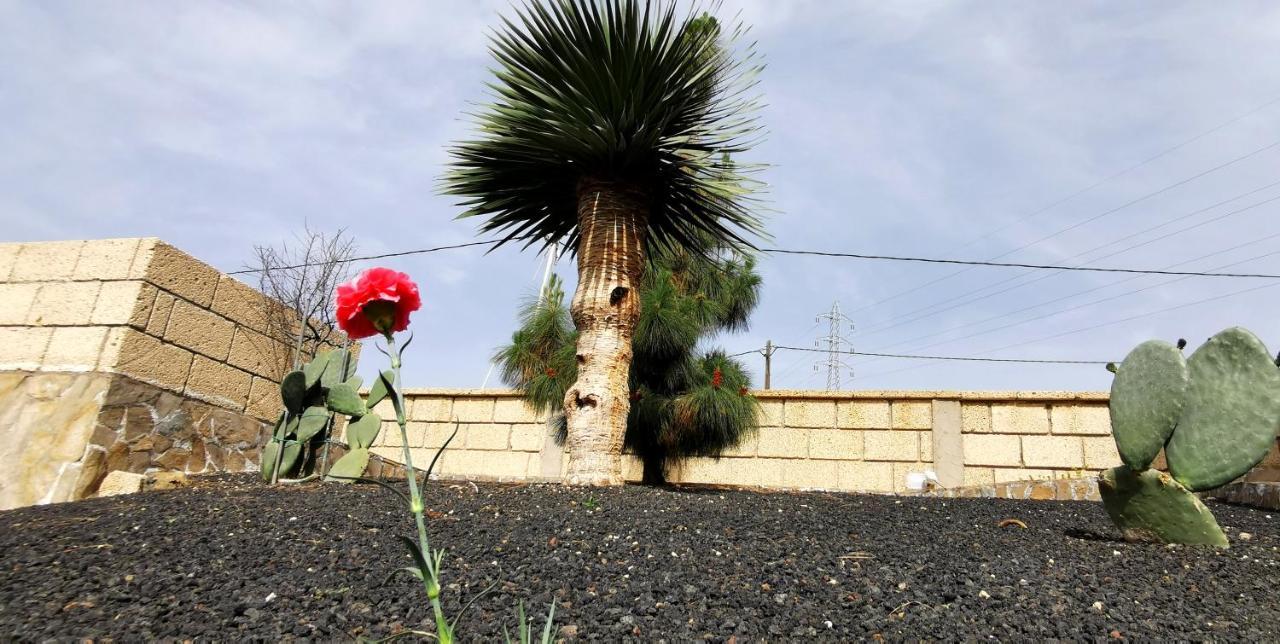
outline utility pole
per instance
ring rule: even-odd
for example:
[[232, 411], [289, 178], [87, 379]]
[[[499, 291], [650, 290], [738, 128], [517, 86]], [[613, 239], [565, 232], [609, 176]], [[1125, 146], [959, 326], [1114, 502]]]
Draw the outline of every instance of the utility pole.
[[815, 321], [820, 322], [824, 320], [828, 321], [828, 331], [827, 335], [815, 341], [815, 346], [826, 351], [828, 357], [814, 366], [816, 372], [821, 367], [825, 367], [827, 372], [826, 390], [840, 390], [841, 369], [848, 369], [850, 377], [854, 376], [852, 370], [842, 359], [846, 347], [850, 342], [841, 334], [843, 325], [847, 324], [850, 332], [853, 328], [853, 321], [840, 312], [840, 307], [838, 301], [833, 303], [831, 311], [817, 316]]
[[771, 340], [767, 340], [765, 349], [762, 352], [765, 358], [764, 381], [764, 389], [768, 391], [771, 387], [771, 360], [772, 356], [776, 350]]

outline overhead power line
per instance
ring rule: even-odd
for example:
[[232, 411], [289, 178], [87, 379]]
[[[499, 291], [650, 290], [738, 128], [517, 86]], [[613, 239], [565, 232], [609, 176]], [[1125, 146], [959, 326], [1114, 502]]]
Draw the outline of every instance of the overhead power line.
[[[373, 260], [383, 260], [389, 257], [402, 257], [408, 255], [421, 255], [427, 252], [446, 251], [451, 251], [455, 248], [465, 248], [473, 246], [492, 246], [499, 242], [494, 238], [493, 241], [479, 242], [455, 243], [451, 246], [437, 246], [429, 248], [417, 248], [411, 251], [387, 252], [380, 255], [369, 255], [343, 260], [341, 264], [351, 264], [351, 262]], [[322, 262], [312, 262], [312, 264], [295, 264], [291, 266], [275, 266], [274, 270], [304, 269], [308, 266], [319, 266]], [[261, 273], [262, 269], [231, 270], [227, 275], [242, 275], [248, 273]]]
[[[1243, 113], [1239, 114], [1173, 146], [1124, 169], [1107, 176], [1090, 185], [1073, 192], [1031, 212], [1027, 213], [1004, 225], [998, 227], [955, 248], [951, 252], [962, 250], [1024, 221], [1031, 219], [1075, 198], [1161, 158], [1203, 138], [1280, 102], [1280, 97], [1276, 97]], [[899, 289], [895, 294], [864, 306], [854, 311], [856, 313], [928, 287], [971, 269], [965, 268], [917, 285], [908, 289]], [[990, 258], [997, 259], [1027, 247], [1025, 245], [1007, 253]], [[1130, 203], [1120, 207], [1123, 208], [1134, 204]], [[1199, 175], [1188, 180], [1193, 180], [1203, 175]], [[1151, 194], [1138, 200], [1156, 195]]]
[[[1111, 361], [1101, 360], [1072, 360], [1036, 359], [991, 358], [968, 356], [947, 356], [866, 352], [850, 350], [843, 350], [833, 352], [850, 355], [886, 358], [959, 361], [978, 362], [1050, 364], [1085, 365], [1105, 365]], [[780, 350], [804, 351], [808, 352], [829, 353], [829, 349], [780, 346], [773, 347]]]
[[763, 253], [805, 255], [877, 260], [967, 265], [976, 266], [1022, 268], [1111, 273], [1121, 273], [1210, 277], [1280, 279], [1280, 275], [1259, 273], [1225, 273], [1122, 268], [1112, 267], [1094, 267], [1002, 262], [904, 256], [894, 256], [818, 251], [773, 249], [760, 249]]

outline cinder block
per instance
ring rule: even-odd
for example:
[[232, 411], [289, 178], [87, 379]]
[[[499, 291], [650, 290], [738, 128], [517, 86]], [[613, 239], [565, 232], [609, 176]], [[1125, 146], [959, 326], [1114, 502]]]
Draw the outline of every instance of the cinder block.
[[156, 293], [153, 305], [145, 329], [148, 334], [160, 337], [164, 336], [176, 298], [167, 292], [161, 291], [148, 284], [146, 288], [153, 289]]
[[984, 403], [962, 403], [961, 410], [961, 424], [963, 433], [988, 433], [992, 431], [991, 405]]
[[509, 450], [510, 425], [485, 423], [470, 425], [467, 429], [467, 436], [465, 448], [475, 450]]
[[158, 290], [143, 281], [109, 281], [102, 283], [90, 320], [93, 324], [106, 325], [128, 325], [140, 329], [145, 329], [152, 314], [152, 307]]
[[810, 459], [833, 459], [838, 460], [861, 459], [863, 455], [863, 432], [857, 430], [839, 429], [826, 430], [822, 429], [814, 429], [809, 431], [809, 449], [808, 454]]
[[1083, 438], [1084, 460], [1084, 467], [1091, 470], [1100, 470], [1119, 466], [1122, 462], [1114, 441], [1110, 436], [1097, 437], [1091, 436]]
[[783, 470], [784, 484], [788, 488], [832, 490], [838, 487], [837, 461], [799, 460], [793, 462]]
[[800, 427], [807, 428], [836, 428], [836, 402], [829, 400], [787, 400], [784, 406], [784, 426], [792, 428]]
[[245, 412], [253, 416], [268, 422], [275, 422], [283, 409], [280, 393], [279, 384], [275, 382], [261, 377], [255, 376], [252, 380], [249, 397]]
[[869, 431], [863, 431], [864, 445], [864, 458], [869, 461], [909, 461], [914, 462], [920, 459], [919, 444], [919, 433], [914, 431], [895, 430], [891, 431]]
[[0, 283], [0, 325], [22, 326], [26, 324], [40, 288], [40, 283]]
[[783, 426], [783, 420], [784, 402], [780, 400], [775, 400], [769, 399], [760, 401], [759, 425], [763, 427], [779, 427]]
[[965, 465], [1007, 466], [1020, 467], [1022, 463], [1020, 438], [1016, 436], [995, 434], [964, 434], [963, 437]]
[[237, 323], [261, 332], [267, 330], [267, 317], [285, 315], [292, 317], [287, 308], [277, 302], [271, 300], [250, 286], [229, 275], [220, 275], [210, 308], [214, 312]]
[[890, 403], [886, 401], [872, 401], [855, 400], [838, 402], [837, 413], [837, 427], [844, 429], [891, 429], [891, 422]]
[[999, 434], [1049, 434], [1049, 423], [1047, 406], [1039, 404], [997, 403], [992, 406], [992, 432]]
[[109, 333], [100, 360], [100, 370], [116, 372], [178, 393], [183, 392], [194, 354], [184, 349], [161, 341], [129, 327], [113, 327]]
[[0, 281], [8, 281], [13, 270], [14, 265], [22, 244], [16, 243], [0, 243]]
[[169, 342], [210, 357], [216, 360], [224, 361], [228, 358], [236, 327], [231, 321], [211, 312], [179, 299], [174, 305], [164, 338]]
[[438, 422], [451, 421], [453, 417], [453, 399], [449, 397], [418, 395], [414, 395], [408, 398], [409, 409], [408, 414], [412, 420], [431, 422]]
[[[623, 480], [629, 482], [638, 482], [643, 480], [643, 463], [639, 458], [632, 456], [623, 456]], [[530, 477], [537, 477], [541, 476], [541, 469], [539, 459], [531, 459], [530, 464]]]
[[[686, 459], [679, 465], [678, 481], [684, 483], [723, 484], [735, 483], [741, 472], [745, 459], [734, 459], [726, 458], [718, 459], [697, 457]], [[641, 471], [643, 466], [641, 462]]]
[[39, 369], [52, 335], [53, 328], [11, 327], [0, 327], [0, 369], [10, 371], [20, 370], [33, 371]]
[[241, 327], [235, 327], [227, 362], [254, 375], [278, 381], [287, 371], [289, 365], [290, 349], [260, 333]]
[[167, 243], [159, 242], [148, 248], [141, 251], [147, 257], [145, 275], [147, 280], [156, 286], [202, 307], [210, 307], [221, 275], [219, 271]]
[[1083, 455], [1083, 448], [1081, 438], [1073, 436], [1022, 436], [1023, 463], [1028, 467], [1051, 468], [1080, 468], [1084, 466]]
[[511, 450], [515, 451], [536, 452], [541, 451], [545, 443], [549, 438], [549, 429], [545, 423], [526, 423], [512, 425], [510, 437]]
[[[372, 454], [394, 463], [403, 463], [403, 453], [402, 448], [398, 447], [376, 446], [369, 449]], [[417, 465], [418, 459], [417, 454], [414, 454], [415, 466]]]
[[985, 467], [965, 467], [963, 486], [968, 487], [976, 486], [993, 485], [995, 482], [993, 469]]
[[745, 437], [736, 445], [724, 451], [722, 456], [733, 458], [752, 458], [756, 456], [758, 452], [759, 438], [759, 431], [755, 431]]
[[790, 459], [760, 458], [747, 459], [743, 466], [746, 473], [743, 482], [748, 485], [752, 485], [770, 488], [784, 487], [785, 470], [796, 461]]
[[1111, 431], [1109, 409], [1104, 403], [1093, 405], [1053, 405], [1050, 409], [1052, 430], [1053, 434], [1076, 435], [1110, 435]]
[[807, 457], [808, 435], [808, 430], [795, 428], [761, 428], [758, 433], [758, 442], [757, 455], [761, 457], [784, 458], [803, 458]]
[[837, 475], [839, 488], [843, 490], [866, 492], [893, 492], [893, 471], [892, 464], [887, 462], [875, 462], [847, 461], [837, 463]]
[[438, 423], [430, 422], [425, 424], [426, 428], [422, 447], [433, 451], [442, 447], [454, 432], [456, 427], [458, 433], [449, 444], [449, 450], [460, 448], [466, 441], [466, 427], [460, 427], [452, 423]]
[[237, 410], [243, 409], [247, 403], [253, 375], [221, 362], [215, 361], [200, 355], [195, 355], [186, 387], [187, 395], [221, 406]]
[[[530, 454], [498, 451], [448, 450], [443, 457], [439, 467], [442, 474], [453, 477], [485, 479], [518, 480], [525, 477], [529, 467]], [[423, 454], [423, 464], [429, 462], [431, 456]], [[414, 453], [415, 465], [418, 459], [418, 454]]]
[[475, 398], [461, 397], [454, 400], [452, 412], [454, 418], [464, 423], [492, 423], [494, 410], [494, 400], [490, 398]]
[[85, 325], [89, 323], [93, 312], [100, 286], [100, 282], [60, 282], [42, 284], [28, 316], [28, 323], [35, 326], [48, 325]]
[[123, 280], [141, 277], [132, 273], [133, 260], [137, 252], [140, 240], [136, 238], [93, 240], [84, 243], [79, 252], [73, 275], [75, 280]]
[[893, 401], [891, 413], [893, 429], [924, 430], [930, 429], [932, 424], [932, 401]]
[[496, 399], [494, 411], [493, 421], [501, 423], [536, 423], [543, 419], [522, 399], [516, 398]]
[[75, 327], [55, 327], [44, 356], [42, 369], [46, 371], [66, 371], [75, 372], [92, 371], [98, 366], [99, 359], [108, 331], [108, 327], [94, 326], [79, 326]]
[[72, 279], [83, 240], [25, 243], [20, 246], [8, 279], [13, 282], [34, 281], [54, 281]]

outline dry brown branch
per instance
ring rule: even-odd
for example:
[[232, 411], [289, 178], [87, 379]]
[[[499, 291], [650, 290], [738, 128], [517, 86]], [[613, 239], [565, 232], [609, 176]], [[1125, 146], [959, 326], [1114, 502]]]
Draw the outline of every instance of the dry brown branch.
[[331, 233], [316, 231], [306, 224], [303, 231], [278, 246], [254, 246], [256, 263], [248, 267], [259, 275], [259, 290], [270, 298], [262, 304], [263, 333], [272, 340], [267, 349], [273, 364], [283, 372], [297, 367], [305, 356], [313, 355], [324, 344], [339, 344], [334, 316], [333, 300], [335, 287], [348, 279], [351, 272], [351, 260], [356, 250], [354, 242], [343, 228]]

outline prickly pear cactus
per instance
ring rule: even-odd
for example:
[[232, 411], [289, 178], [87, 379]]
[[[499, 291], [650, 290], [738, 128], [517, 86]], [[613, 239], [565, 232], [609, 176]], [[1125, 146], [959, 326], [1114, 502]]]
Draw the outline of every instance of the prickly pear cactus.
[[1161, 341], [1153, 340], [1142, 343], [1132, 350], [1118, 368], [1111, 389], [1110, 414], [1114, 438], [1122, 461], [1132, 469], [1140, 471], [1148, 468], [1172, 433], [1182, 413], [1188, 381], [1188, 366], [1181, 352], [1174, 345]]
[[[1184, 363], [1178, 348], [1159, 342], [1147, 342], [1134, 349], [1116, 371], [1110, 407], [1115, 439], [1125, 465], [1101, 474], [1098, 487], [1108, 514], [1128, 539], [1151, 539], [1178, 543], [1226, 546], [1227, 542], [1207, 508], [1192, 493], [1216, 488], [1241, 476], [1260, 461], [1274, 445], [1280, 425], [1280, 371], [1262, 341], [1243, 328], [1230, 328], [1212, 337]], [[1146, 470], [1162, 446], [1165, 450], [1169, 474]]]
[[1210, 511], [1200, 500], [1165, 473], [1153, 470], [1135, 472], [1125, 465], [1102, 473], [1099, 482], [1099, 488], [1106, 511], [1128, 541], [1149, 541], [1226, 547], [1228, 542]]
[[1204, 491], [1219, 487], [1241, 476], [1262, 460], [1275, 443], [1277, 429], [1280, 425], [1280, 374], [1264, 344], [1250, 331], [1236, 327], [1217, 334], [1197, 350], [1189, 360], [1190, 380], [1185, 408], [1175, 432], [1165, 448], [1171, 475], [1182, 485], [1192, 491]]
[[334, 413], [350, 416], [347, 433], [354, 449], [333, 464], [330, 471], [336, 478], [325, 479], [348, 482], [364, 474], [369, 458], [368, 448], [375, 440], [382, 422], [377, 416], [369, 413], [366, 404], [357, 393], [361, 383], [360, 377], [350, 374], [354, 367], [351, 353], [345, 350], [334, 350], [318, 354], [300, 369], [286, 375], [281, 384], [281, 397], [285, 410], [276, 426], [272, 442], [264, 448], [261, 469], [264, 480], [270, 481], [278, 458], [280, 462], [279, 477], [291, 475], [315, 460], [304, 457], [304, 450], [314, 438], [332, 425]]

